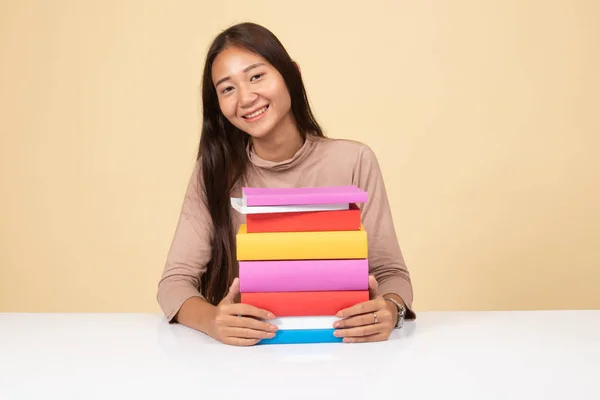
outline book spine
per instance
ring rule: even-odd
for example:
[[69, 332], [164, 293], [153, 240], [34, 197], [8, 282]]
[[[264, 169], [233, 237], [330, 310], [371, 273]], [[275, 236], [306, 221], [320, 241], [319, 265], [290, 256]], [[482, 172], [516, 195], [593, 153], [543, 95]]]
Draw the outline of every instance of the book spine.
[[360, 209], [353, 204], [348, 210], [320, 211], [285, 213], [250, 214], [246, 216], [247, 233], [273, 232], [304, 232], [327, 231], [347, 231], [360, 229], [361, 219]]
[[343, 291], [368, 290], [368, 259], [353, 259], [345, 260], [285, 260], [263, 261], [239, 261], [240, 292], [266, 292], [319, 291]]
[[248, 304], [271, 312], [276, 316], [316, 316], [335, 315], [340, 310], [369, 300], [369, 290], [362, 291], [337, 291], [315, 292], [303, 292], [241, 293], [241, 303]]
[[289, 316], [287, 317], [277, 317], [269, 322], [277, 326], [279, 330], [298, 330], [321, 329], [332, 329], [335, 322], [341, 319], [334, 316]]
[[245, 196], [245, 206], [274, 206], [312, 204], [346, 203], [362, 203], [367, 202], [368, 196], [366, 192], [362, 191], [356, 191], [358, 192], [342, 193], [308, 194], [271, 195], [249, 194]]
[[321, 343], [338, 343], [343, 342], [343, 338], [334, 336], [334, 329], [293, 329], [289, 330], [281, 330], [276, 332], [274, 337], [272, 338], [261, 339], [258, 343], [259, 345], [282, 344], [298, 344]]
[[283, 232], [247, 233], [245, 224], [242, 224], [236, 238], [237, 261], [264, 260], [290, 260], [313, 259], [364, 259], [368, 257], [367, 235], [363, 228], [357, 231], [333, 231], [311, 232]]
[[245, 215], [252, 214], [288, 213], [305, 212], [327, 211], [338, 210], [348, 210], [352, 204], [348, 203], [324, 204], [313, 205], [309, 204], [286, 206], [258, 206], [248, 207], [243, 205], [242, 199], [230, 197], [230, 203], [233, 209], [240, 213]]

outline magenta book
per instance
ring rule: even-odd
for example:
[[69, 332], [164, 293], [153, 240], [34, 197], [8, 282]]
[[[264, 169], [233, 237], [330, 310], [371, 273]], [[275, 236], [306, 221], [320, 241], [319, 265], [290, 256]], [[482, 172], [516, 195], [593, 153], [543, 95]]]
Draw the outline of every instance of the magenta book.
[[279, 206], [302, 205], [310, 205], [340, 203], [365, 203], [368, 199], [368, 194], [354, 185], [349, 186], [336, 186], [314, 187], [290, 188], [256, 188], [246, 187], [242, 188], [243, 202], [245, 206]]
[[284, 260], [262, 261], [239, 261], [240, 292], [278, 292], [301, 291], [343, 291], [368, 290], [369, 268], [368, 259], [335, 259], [331, 260]]

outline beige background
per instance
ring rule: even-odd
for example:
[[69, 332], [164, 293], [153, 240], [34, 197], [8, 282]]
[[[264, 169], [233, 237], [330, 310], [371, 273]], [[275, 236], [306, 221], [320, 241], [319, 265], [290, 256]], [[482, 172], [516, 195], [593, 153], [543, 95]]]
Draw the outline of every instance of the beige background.
[[300, 64], [315, 112], [330, 136], [363, 140], [376, 151], [385, 175], [399, 239], [414, 280], [416, 310], [568, 308], [600, 308], [600, 181], [599, 140], [600, 3], [596, 1], [376, 1], [351, 3], [339, 1], [268, 2], [264, 1], [23, 1], [3, 1], [0, 6], [0, 203], [0, 311], [158, 311], [154, 292], [171, 239], [198, 142], [199, 88], [204, 54], [213, 36], [231, 23], [250, 19], [272, 28]]

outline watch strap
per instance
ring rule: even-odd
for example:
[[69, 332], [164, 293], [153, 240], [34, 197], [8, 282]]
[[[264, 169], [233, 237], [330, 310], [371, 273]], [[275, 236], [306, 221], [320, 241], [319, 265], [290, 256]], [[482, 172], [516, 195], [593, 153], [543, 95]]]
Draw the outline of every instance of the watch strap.
[[396, 300], [392, 298], [388, 297], [384, 297], [385, 300], [388, 301], [392, 302], [396, 307], [398, 311], [398, 316], [395, 328], [399, 328], [403, 325], [404, 319], [406, 312], [406, 308], [400, 303]]

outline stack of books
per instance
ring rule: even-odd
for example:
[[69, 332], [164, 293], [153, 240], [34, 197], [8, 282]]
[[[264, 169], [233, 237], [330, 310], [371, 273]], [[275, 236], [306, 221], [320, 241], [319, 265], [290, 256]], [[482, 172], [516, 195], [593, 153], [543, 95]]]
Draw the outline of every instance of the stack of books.
[[233, 208], [246, 216], [246, 223], [241, 225], [236, 236], [241, 302], [270, 311], [277, 317], [274, 322], [279, 328], [274, 338], [263, 339], [260, 344], [314, 343], [335, 342], [343, 340], [335, 337], [333, 325], [338, 311], [369, 299], [368, 282], [368, 255], [367, 234], [361, 223], [361, 213], [356, 203], [365, 203], [368, 199], [367, 193], [353, 185], [303, 188], [242, 188], [242, 198], [231, 198]]

